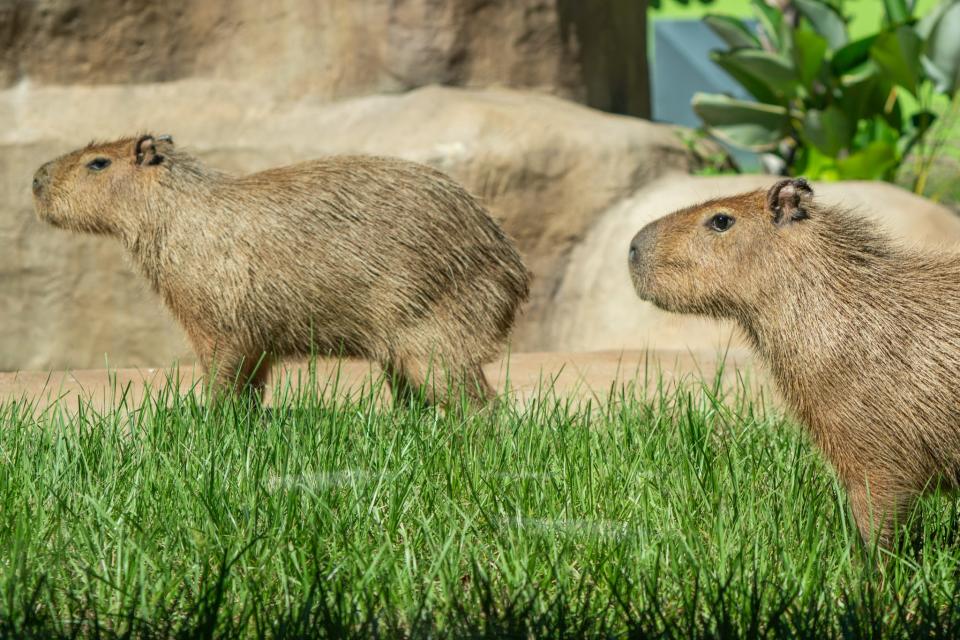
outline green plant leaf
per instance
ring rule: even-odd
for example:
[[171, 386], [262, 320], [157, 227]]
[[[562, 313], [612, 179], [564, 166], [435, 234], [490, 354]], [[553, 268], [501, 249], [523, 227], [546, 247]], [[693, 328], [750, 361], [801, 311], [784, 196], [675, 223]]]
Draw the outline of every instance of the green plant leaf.
[[851, 72], [866, 62], [869, 58], [870, 49], [877, 37], [874, 33], [873, 35], [850, 42], [842, 47], [835, 51], [831, 59], [831, 71], [836, 75], [843, 75]]
[[795, 139], [798, 147], [790, 156], [791, 171], [804, 166], [834, 180], [842, 176], [891, 179], [903, 150], [924, 137], [933, 118], [928, 111], [908, 120], [904, 105], [911, 104], [908, 93], [916, 97], [929, 77], [942, 92], [957, 92], [960, 81], [960, 0], [944, 0], [931, 15], [915, 24], [911, 0], [883, 0], [887, 27], [851, 42], [839, 0], [790, 0], [802, 19], [796, 27], [766, 0], [750, 0], [761, 27], [755, 34], [739, 19], [713, 15], [706, 18], [711, 27], [732, 49], [711, 54], [712, 59], [760, 102], [752, 103], [724, 96], [697, 94], [692, 104], [710, 134], [735, 146], [756, 151], [775, 151], [785, 138]]
[[854, 137], [851, 150], [855, 151], [865, 148], [874, 142], [879, 141], [883, 141], [894, 145], [898, 145], [904, 137], [904, 133], [905, 125], [898, 129], [891, 126], [888, 123], [882, 116], [876, 116], [869, 119], [864, 119], [857, 123], [857, 132]]
[[922, 35], [926, 34], [924, 53], [921, 63], [926, 74], [934, 81], [937, 91], [953, 95], [960, 87], [960, 1], [942, 2], [937, 19], [929, 24], [918, 25], [917, 32]]
[[957, 90], [960, 85], [960, 78], [958, 78], [958, 71], [956, 70], [952, 73], [943, 70], [926, 56], [921, 57], [921, 64], [926, 75], [933, 81], [936, 91], [949, 95], [953, 95]]
[[960, 1], [960, 0], [942, 0], [930, 11], [919, 20], [915, 26], [915, 30], [920, 37], [925, 40], [929, 38], [937, 24], [945, 13]]
[[816, 0], [793, 0], [793, 4], [797, 9], [811, 24], [816, 32], [825, 38], [831, 50], [837, 50], [848, 42], [847, 30], [844, 18], [831, 6]]
[[836, 161], [836, 166], [839, 178], [845, 180], [886, 180], [891, 178], [899, 162], [899, 158], [895, 145], [885, 142], [879, 141], [871, 144], [862, 150]]
[[745, 72], [740, 65], [730, 63], [723, 52], [713, 52], [710, 56], [712, 61], [724, 70], [733, 78], [756, 99], [760, 102], [774, 104], [781, 102], [774, 90], [762, 80], [749, 73]]
[[870, 63], [868, 70], [858, 76], [845, 78], [840, 86], [840, 95], [838, 103], [844, 112], [854, 121], [868, 119], [884, 114], [884, 110], [889, 92], [892, 86], [888, 81], [880, 76], [876, 66]]
[[796, 71], [790, 61], [776, 54], [754, 49], [740, 49], [728, 52], [716, 52], [711, 56], [714, 61], [727, 71], [736, 70], [742, 75], [749, 76], [779, 95], [791, 96], [796, 93], [798, 78]]
[[797, 152], [796, 161], [792, 175], [802, 175], [810, 180], [825, 181], [835, 181], [839, 179], [839, 174], [836, 167], [836, 160], [821, 153], [814, 147], [802, 147]]
[[760, 41], [743, 22], [730, 16], [709, 14], [702, 19], [706, 25], [732, 49], [745, 48], [760, 48]]
[[711, 134], [721, 140], [738, 147], [755, 151], [771, 151], [785, 137], [789, 121], [788, 112], [784, 107], [737, 100], [724, 95], [698, 93], [693, 97], [692, 104], [693, 108]]
[[920, 58], [922, 43], [921, 39], [911, 27], [902, 25], [878, 35], [870, 49], [871, 57], [883, 73], [887, 75], [892, 82], [906, 89], [916, 96], [921, 70]]
[[[899, 100], [894, 100], [889, 111], [886, 108], [888, 101], [885, 96], [882, 100], [878, 101], [878, 105], [884, 105], [884, 107], [879, 109], [878, 114], [885, 126], [892, 130], [897, 135], [902, 135], [906, 127], [903, 110]], [[890, 91], [894, 91], [895, 87], [888, 85], [880, 85], [886, 91], [888, 97]]]
[[793, 44], [793, 55], [796, 72], [803, 86], [807, 89], [807, 93], [813, 95], [812, 83], [818, 76], [822, 68], [828, 45], [827, 41], [816, 33], [808, 29], [799, 29], [794, 33]]
[[836, 157], [842, 149], [848, 148], [854, 132], [854, 128], [845, 113], [837, 106], [833, 105], [822, 111], [811, 109], [805, 114], [801, 136], [806, 141], [814, 146], [826, 155]]
[[770, 6], [763, 0], [751, 0], [752, 7], [763, 32], [767, 37], [772, 47], [776, 50], [781, 51], [781, 30], [783, 26], [783, 18], [780, 11]]
[[884, 7], [886, 19], [890, 25], [896, 25], [904, 23], [911, 18], [911, 12], [906, 0], [884, 0]]

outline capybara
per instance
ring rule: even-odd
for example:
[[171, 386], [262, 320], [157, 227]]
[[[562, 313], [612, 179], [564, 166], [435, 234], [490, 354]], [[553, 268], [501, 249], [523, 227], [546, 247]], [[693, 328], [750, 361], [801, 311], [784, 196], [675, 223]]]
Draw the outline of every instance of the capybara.
[[768, 189], [707, 202], [675, 212], [644, 227], [630, 242], [628, 264], [638, 296], [665, 310], [732, 319], [740, 326], [770, 370], [783, 395], [834, 468], [845, 489], [862, 538], [888, 547], [898, 521], [901, 525], [918, 495], [935, 488], [956, 489], [960, 472], [960, 254], [920, 252], [894, 243], [870, 220], [815, 200], [810, 186], [804, 179], [785, 179]]
[[516, 249], [481, 205], [450, 177], [428, 167], [399, 159], [359, 156], [336, 156], [237, 177], [211, 168], [175, 146], [170, 136], [143, 135], [101, 144], [91, 144], [43, 165], [34, 175], [33, 189], [38, 217], [60, 228], [117, 236], [137, 266], [179, 320], [216, 389], [236, 389], [248, 385], [260, 395], [270, 360], [324, 353], [371, 359], [383, 366], [397, 399], [410, 400], [423, 389], [426, 401], [442, 403], [426, 380], [436, 375], [436, 388], [457, 389], [482, 402], [493, 394], [480, 366], [501, 351], [519, 308], [528, 295], [529, 275]]

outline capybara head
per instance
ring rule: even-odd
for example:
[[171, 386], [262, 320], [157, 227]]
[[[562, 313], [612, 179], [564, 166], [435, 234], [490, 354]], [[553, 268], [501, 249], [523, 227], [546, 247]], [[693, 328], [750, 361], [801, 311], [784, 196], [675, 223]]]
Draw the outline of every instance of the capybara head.
[[813, 191], [805, 179], [789, 179], [778, 182], [768, 190], [713, 200], [675, 212], [647, 225], [630, 242], [628, 262], [635, 289], [641, 298], [669, 311], [717, 316], [731, 316], [744, 306], [755, 304], [774, 283], [777, 271], [770, 263], [778, 259], [779, 250], [803, 241], [805, 222], [811, 215]]
[[91, 144], [84, 148], [65, 155], [43, 165], [34, 175], [32, 186], [37, 214], [40, 219], [55, 226], [78, 231], [111, 234], [119, 233], [129, 221], [123, 218], [133, 211], [145, 211], [152, 191], [157, 184], [173, 149], [173, 139], [169, 136], [142, 135], [104, 144]]

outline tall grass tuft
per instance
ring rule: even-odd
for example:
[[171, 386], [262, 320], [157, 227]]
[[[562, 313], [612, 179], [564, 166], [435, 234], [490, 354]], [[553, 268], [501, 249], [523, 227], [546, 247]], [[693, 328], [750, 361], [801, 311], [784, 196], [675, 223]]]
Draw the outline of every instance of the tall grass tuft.
[[198, 393], [179, 396], [175, 379], [135, 405], [118, 389], [115, 408], [98, 412], [92, 403], [40, 405], [25, 399], [0, 403], [0, 636], [9, 637], [706, 637], [957, 637], [960, 633], [957, 502], [938, 496], [921, 504], [911, 532], [891, 555], [862, 548], [833, 476], [796, 426], [743, 390], [724, 390], [718, 379], [681, 385], [624, 386], [581, 402], [557, 397], [548, 386], [523, 406], [501, 402], [493, 411], [446, 413], [418, 405], [393, 408], [384, 403], [379, 382], [352, 396], [308, 393], [313, 381], [279, 382], [269, 410], [241, 401], [208, 402]]

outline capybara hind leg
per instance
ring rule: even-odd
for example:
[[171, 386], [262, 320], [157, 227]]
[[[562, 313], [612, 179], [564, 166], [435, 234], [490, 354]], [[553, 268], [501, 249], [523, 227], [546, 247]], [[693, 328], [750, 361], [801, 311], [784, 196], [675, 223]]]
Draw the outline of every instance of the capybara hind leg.
[[459, 367], [444, 367], [438, 372], [437, 381], [443, 397], [443, 403], [448, 409], [452, 406], [464, 408], [463, 399], [470, 407], [477, 408], [487, 406], [495, 396], [494, 391], [487, 379], [480, 364], [472, 364]]
[[213, 390], [219, 394], [225, 394], [237, 391], [242, 385], [240, 381], [244, 373], [243, 369], [244, 359], [242, 355], [223, 349], [217, 351], [211, 360], [207, 371]]
[[271, 365], [271, 360], [265, 353], [259, 357], [253, 356], [248, 356], [244, 358], [239, 370], [239, 374], [236, 379], [234, 387], [239, 391], [243, 389], [248, 389], [256, 400], [262, 401]]
[[384, 363], [383, 366], [386, 379], [392, 393], [394, 405], [408, 407], [415, 404], [423, 404], [428, 403], [423, 386], [424, 379], [417, 372], [404, 365], [402, 361]]
[[475, 364], [464, 369], [462, 376], [462, 387], [463, 391], [471, 401], [475, 402], [479, 405], [488, 404], [496, 395], [495, 391], [489, 383], [481, 365]]
[[409, 403], [411, 398], [420, 399], [431, 405], [441, 404], [445, 406], [457, 403], [463, 393], [471, 404], [486, 405], [495, 395], [480, 365], [472, 365], [461, 368], [433, 367], [427, 362], [412, 358], [406, 358], [386, 367], [389, 379], [398, 381], [390, 383], [394, 391], [395, 400]]

